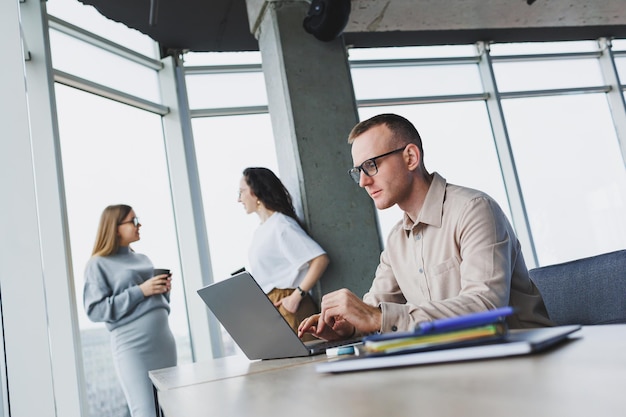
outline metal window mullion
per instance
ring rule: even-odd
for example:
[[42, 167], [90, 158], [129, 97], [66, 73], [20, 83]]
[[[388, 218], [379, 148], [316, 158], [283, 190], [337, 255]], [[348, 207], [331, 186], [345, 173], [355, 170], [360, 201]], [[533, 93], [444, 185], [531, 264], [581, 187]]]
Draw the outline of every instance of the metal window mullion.
[[530, 54], [522, 55], [511, 55], [491, 56], [491, 61], [499, 63], [504, 62], [529, 62], [562, 60], [581, 59], [591, 59], [600, 57], [601, 52], [597, 51], [592, 51], [590, 52], [581, 52], [559, 53]]
[[532, 90], [508, 92], [500, 92], [499, 94], [501, 99], [525, 98], [542, 97], [557, 96], [579, 94], [590, 94], [607, 93], [611, 90], [611, 86], [607, 85], [602, 86], [586, 87], [578, 87], [558, 89], [538, 90]]
[[612, 50], [610, 39], [605, 38], [600, 38], [599, 43], [602, 53], [599, 62], [604, 80], [611, 88], [607, 93], [607, 98], [610, 110], [620, 147], [623, 161], [626, 165], [626, 104], [624, 98], [624, 87], [621, 83], [615, 60], [615, 56]]
[[477, 93], [479, 94], [455, 95], [429, 96], [415, 97], [386, 98], [384, 99], [369, 99], [357, 100], [358, 107], [375, 107], [392, 106], [407, 105], [424, 104], [447, 103], [488, 100], [488, 93]]
[[169, 177], [174, 214], [184, 285], [184, 290], [188, 319], [193, 360], [200, 361], [223, 356], [220, 326], [197, 295], [196, 290], [212, 282], [213, 278], [205, 217], [199, 179], [197, 162], [183, 66], [178, 56], [165, 57], [164, 69], [158, 73], [161, 92], [164, 102], [170, 105], [174, 111], [162, 118]]
[[[6, 375], [2, 376], [3, 394], [2, 414], [14, 416], [35, 416], [52, 417], [67, 404], [65, 395], [73, 386], [55, 388], [55, 374], [58, 364], [63, 362], [67, 352], [60, 351], [54, 358], [52, 344], [61, 348], [68, 345], [58, 341], [56, 329], [58, 310], [48, 305], [51, 295], [46, 293], [46, 281], [50, 272], [44, 270], [44, 244], [39, 210], [47, 207], [38, 205], [39, 192], [34, 159], [32, 128], [40, 122], [28, 107], [41, 96], [33, 90], [38, 85], [26, 76], [22, 37], [29, 38], [28, 47], [37, 52], [41, 39], [37, 39], [41, 24], [37, 19], [36, 11], [40, 2], [19, 3], [15, 1], [1, 1], [0, 6], [0, 35], [3, 41], [3, 66], [0, 81], [0, 123], [3, 127], [3, 138], [0, 142], [0, 192], [4, 202], [0, 219], [2, 238], [0, 245], [0, 260], [3, 270], [0, 277], [2, 319], [3, 355], [0, 359], [6, 363]], [[39, 55], [38, 65], [45, 65], [45, 57]], [[23, 30], [20, 35], [20, 19]]]
[[[611, 46], [611, 52], [614, 58], [621, 58], [626, 57], [626, 50], [620, 50], [616, 51], [612, 49], [614, 48]], [[603, 42], [603, 39], [606, 43], [606, 38], [601, 38], [600, 37], [599, 42]]]
[[538, 267], [538, 259], [526, 208], [510, 142], [508, 131], [501, 103], [501, 97], [497, 87], [492, 62], [487, 42], [479, 42], [477, 46], [481, 54], [481, 59], [478, 65], [480, 75], [484, 89], [489, 97], [486, 101], [487, 108], [496, 148], [512, 216], [512, 220], [526, 260], [529, 267]]
[[466, 56], [464, 57], [425, 58], [388, 59], [366, 60], [350, 60], [349, 63], [351, 69], [372, 68], [393, 68], [400, 67], [431, 66], [463, 65], [476, 64], [480, 61], [480, 56]]
[[151, 58], [104, 38], [90, 32], [84, 29], [64, 21], [52, 15], [48, 15], [49, 27], [60, 32], [94, 46], [141, 65], [158, 71], [163, 68], [163, 64], [159, 61]]
[[143, 99], [103, 85], [58, 70], [54, 70], [54, 80], [59, 83], [106, 98], [163, 116], [169, 112], [169, 107]]
[[184, 71], [185, 75], [211, 75], [222, 74], [245, 73], [262, 73], [262, 64], [242, 64], [240, 65], [225, 65], [203, 66], [194, 66], [184, 67]]
[[268, 105], [262, 106], [247, 106], [227, 108], [207, 108], [190, 110], [190, 117], [193, 118], [214, 117], [233, 116], [242, 115], [265, 114], [269, 112]]
[[68, 219], [54, 84], [48, 22], [45, 2], [31, 2], [21, 4], [20, 10], [25, 34], [33, 58], [25, 64], [25, 68], [28, 90], [28, 106], [31, 119], [31, 140], [33, 164], [35, 177], [35, 191], [41, 243], [41, 257], [45, 290], [48, 332], [52, 363], [55, 406], [57, 416], [80, 417], [87, 413], [88, 405], [79, 325], [70, 244]]

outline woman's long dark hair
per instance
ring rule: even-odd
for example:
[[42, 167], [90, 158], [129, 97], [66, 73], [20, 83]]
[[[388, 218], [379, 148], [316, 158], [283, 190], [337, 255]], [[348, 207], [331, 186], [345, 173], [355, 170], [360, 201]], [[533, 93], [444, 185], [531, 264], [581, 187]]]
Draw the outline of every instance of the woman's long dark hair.
[[267, 208], [274, 211], [279, 212], [292, 218], [304, 229], [304, 226], [296, 214], [293, 205], [291, 196], [289, 192], [280, 180], [270, 169], [262, 167], [251, 167], [244, 169], [243, 174], [245, 180], [250, 189], [263, 204]]

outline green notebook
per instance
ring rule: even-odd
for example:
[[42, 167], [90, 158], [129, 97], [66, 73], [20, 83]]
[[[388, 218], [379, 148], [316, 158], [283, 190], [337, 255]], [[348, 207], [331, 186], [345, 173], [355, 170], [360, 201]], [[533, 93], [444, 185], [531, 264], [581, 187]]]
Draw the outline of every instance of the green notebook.
[[429, 334], [406, 337], [406, 335], [395, 338], [388, 338], [384, 340], [366, 340], [358, 350], [358, 355], [385, 354], [402, 353], [462, 346], [473, 344], [487, 343], [501, 339], [507, 332], [507, 327], [504, 321], [465, 329], [453, 330], [448, 332]]

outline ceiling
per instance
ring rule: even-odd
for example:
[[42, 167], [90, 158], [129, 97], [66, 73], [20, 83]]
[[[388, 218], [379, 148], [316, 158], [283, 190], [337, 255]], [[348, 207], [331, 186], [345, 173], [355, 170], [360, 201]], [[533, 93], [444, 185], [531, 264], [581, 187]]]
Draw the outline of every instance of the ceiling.
[[[599, 37], [626, 37], [626, 10], [623, 0], [534, 0], [500, 0], [352, 0], [350, 17], [343, 33], [345, 43], [357, 47], [473, 43], [480, 40], [493, 41], [519, 41], [585, 39], [595, 39]], [[158, 42], [162, 50], [193, 51], [235, 51], [258, 50], [258, 42], [250, 32], [247, 10], [260, 10], [264, 0], [242, 0], [77, 0], [86, 5], [93, 5], [102, 15], [145, 33]]]

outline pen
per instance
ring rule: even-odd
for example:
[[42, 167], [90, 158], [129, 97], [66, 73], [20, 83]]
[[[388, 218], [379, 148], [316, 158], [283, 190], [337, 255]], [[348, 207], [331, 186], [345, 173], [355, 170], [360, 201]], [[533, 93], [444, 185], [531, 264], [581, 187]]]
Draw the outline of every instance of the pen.
[[415, 332], [417, 334], [426, 334], [436, 332], [452, 330], [488, 324], [492, 323], [512, 314], [514, 309], [511, 307], [504, 307], [502, 308], [455, 317], [437, 320], [429, 322], [423, 322], [417, 325]]

